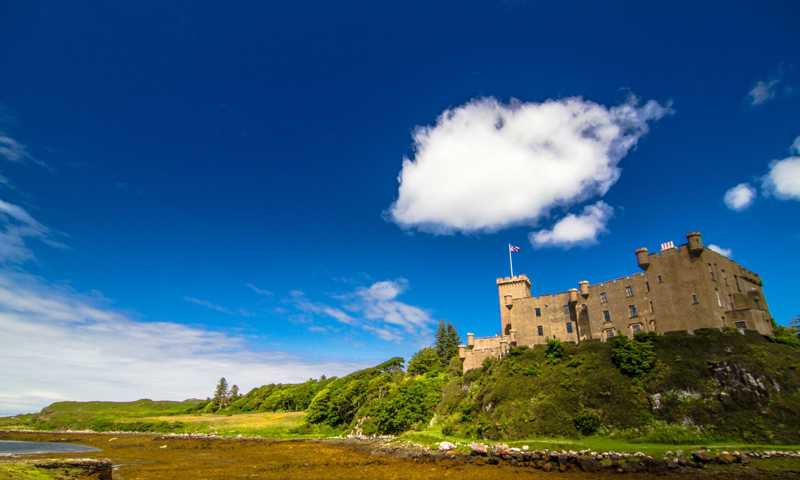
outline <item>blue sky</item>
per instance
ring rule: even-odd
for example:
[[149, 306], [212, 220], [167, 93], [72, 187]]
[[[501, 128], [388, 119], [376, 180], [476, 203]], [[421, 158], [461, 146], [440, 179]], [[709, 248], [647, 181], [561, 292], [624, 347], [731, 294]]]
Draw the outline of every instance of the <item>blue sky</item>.
[[558, 6], [520, 0], [500, 2], [350, 2], [270, 3], [138, 2], [107, 5], [49, 2], [7, 2], [0, 6], [0, 262], [0, 326], [8, 333], [0, 359], [17, 373], [0, 389], [0, 414], [35, 409], [55, 399], [179, 398], [206, 395], [221, 374], [246, 388], [273, 381], [296, 381], [323, 373], [336, 374], [395, 355], [407, 356], [426, 342], [438, 319], [451, 320], [461, 333], [496, 334], [498, 323], [494, 278], [508, 273], [506, 243], [520, 245], [514, 270], [532, 276], [535, 292], [563, 291], [582, 279], [598, 281], [637, 271], [632, 251], [701, 230], [707, 242], [731, 251], [733, 258], [762, 275], [773, 316], [783, 324], [800, 312], [794, 283], [800, 227], [800, 150], [800, 70], [797, 6], [788, 2], [682, 3], [646, 6], [560, 2]]

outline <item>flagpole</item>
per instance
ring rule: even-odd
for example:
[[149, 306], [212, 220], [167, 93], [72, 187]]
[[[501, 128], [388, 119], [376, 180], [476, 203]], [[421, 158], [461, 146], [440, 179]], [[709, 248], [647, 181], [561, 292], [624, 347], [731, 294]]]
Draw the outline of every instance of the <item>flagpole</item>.
[[513, 264], [512, 257], [511, 246], [509, 243], [508, 247], [508, 251], [510, 268], [511, 277], [515, 276], [514, 275], [513, 270]]

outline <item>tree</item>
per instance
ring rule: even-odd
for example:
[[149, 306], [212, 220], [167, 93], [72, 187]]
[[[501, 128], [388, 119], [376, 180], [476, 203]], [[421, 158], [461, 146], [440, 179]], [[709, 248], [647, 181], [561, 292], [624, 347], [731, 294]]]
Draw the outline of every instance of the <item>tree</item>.
[[230, 390], [229, 396], [231, 402], [235, 401], [241, 397], [240, 393], [239, 388], [237, 385], [233, 385]]
[[460, 338], [456, 330], [452, 324], [440, 321], [437, 329], [436, 338], [436, 352], [441, 362], [442, 366], [447, 366], [452, 358], [457, 355]]
[[223, 376], [219, 381], [216, 387], [214, 396], [212, 402], [216, 409], [220, 409], [226, 406], [229, 398], [228, 385], [227, 381]]
[[407, 373], [411, 375], [423, 375], [429, 372], [437, 372], [441, 370], [441, 360], [437, 352], [437, 350], [431, 347], [427, 347], [417, 351], [408, 363]]

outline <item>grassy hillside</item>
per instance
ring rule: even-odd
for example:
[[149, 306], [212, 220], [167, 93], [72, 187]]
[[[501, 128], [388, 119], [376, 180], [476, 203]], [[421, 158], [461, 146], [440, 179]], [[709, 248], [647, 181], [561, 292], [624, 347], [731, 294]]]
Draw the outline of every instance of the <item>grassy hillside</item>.
[[399, 434], [467, 439], [475, 438], [556, 442], [606, 442], [654, 444], [800, 444], [800, 347], [796, 342], [731, 331], [701, 330], [692, 335], [639, 336], [635, 339], [619, 338], [607, 343], [587, 342], [578, 345], [554, 343], [546, 347], [516, 348], [503, 360], [487, 361], [483, 368], [460, 375], [457, 358], [452, 363], [429, 348], [418, 352], [403, 371], [404, 359], [396, 357], [376, 366], [339, 378], [312, 380], [300, 384], [268, 385], [254, 389], [214, 414], [205, 413], [210, 402], [192, 399], [182, 402], [60, 402], [43, 409], [41, 413], [0, 420], [0, 428], [11, 425], [42, 429], [74, 429], [255, 434], [273, 437], [329, 435], [349, 431], [366, 434]]
[[97, 431], [122, 430], [137, 431], [177, 431], [184, 426], [178, 422], [169, 422], [161, 420], [142, 420], [148, 417], [156, 417], [183, 414], [194, 410], [206, 402], [201, 400], [169, 401], [157, 401], [143, 399], [131, 402], [58, 402], [50, 405], [37, 414], [0, 419], [0, 426], [19, 426], [47, 430], [70, 429], [89, 429]]
[[688, 442], [719, 439], [753, 442], [800, 443], [800, 349], [753, 334], [704, 330], [692, 335], [646, 336], [606, 343], [594, 342], [550, 348], [516, 348], [503, 361], [489, 361], [480, 369], [453, 380], [445, 387], [442, 401], [437, 408], [443, 433], [472, 437], [500, 438], [571, 437], [600, 433], [606, 436], [660, 442]]

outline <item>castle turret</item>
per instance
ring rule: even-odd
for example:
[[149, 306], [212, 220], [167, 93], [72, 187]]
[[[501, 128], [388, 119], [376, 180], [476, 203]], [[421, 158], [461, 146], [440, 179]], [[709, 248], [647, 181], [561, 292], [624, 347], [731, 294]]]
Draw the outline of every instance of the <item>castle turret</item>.
[[649, 267], [650, 263], [649, 256], [649, 252], [647, 248], [641, 247], [636, 250], [635, 252], [638, 266], [645, 271]]
[[700, 254], [704, 248], [701, 233], [696, 231], [694, 232], [690, 232], [686, 235], [688, 248], [691, 253], [695, 255]]
[[583, 280], [578, 282], [579, 287], [579, 291], [582, 296], [587, 297], [589, 296], [589, 281], [585, 280]]
[[517, 276], [498, 278], [496, 282], [498, 290], [502, 332], [506, 333], [510, 321], [512, 304], [514, 299], [523, 298], [527, 298], [531, 296], [531, 283], [526, 275], [517, 275]]
[[571, 288], [569, 291], [569, 301], [572, 305], [573, 304], [578, 302], [578, 289], [576, 288]]
[[467, 334], [467, 346], [470, 347], [474, 347], [474, 334], [475, 333], [469, 332]]

